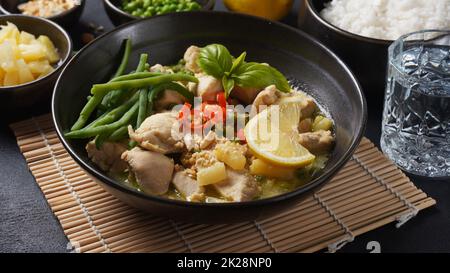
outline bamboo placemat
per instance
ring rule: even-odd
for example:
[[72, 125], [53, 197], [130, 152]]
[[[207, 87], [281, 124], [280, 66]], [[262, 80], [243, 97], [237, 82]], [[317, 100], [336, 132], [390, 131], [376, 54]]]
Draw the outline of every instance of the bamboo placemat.
[[413, 217], [421, 210], [434, 205], [435, 201], [419, 189], [368, 140], [364, 139], [351, 159], [339, 173], [317, 193], [288, 210], [284, 211], [273, 217], [264, 220], [227, 225], [202, 225], [186, 223], [180, 223], [146, 214], [128, 206], [106, 192], [88, 177], [82, 169], [76, 164], [65, 150], [57, 137], [50, 115], [45, 115], [11, 125], [18, 143], [31, 171], [72, 245], [78, 252], [312, 252], [327, 248], [332, 253], [361, 234], [395, 221], [398, 227]]

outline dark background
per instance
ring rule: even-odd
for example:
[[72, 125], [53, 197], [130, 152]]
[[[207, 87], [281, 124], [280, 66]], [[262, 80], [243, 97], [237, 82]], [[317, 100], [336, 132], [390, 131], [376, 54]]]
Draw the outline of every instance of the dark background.
[[[12, 117], [4, 113], [0, 118], [0, 252], [70, 252], [67, 248], [67, 240], [59, 223], [52, 213], [44, 197], [30, 172], [18, 148], [13, 135], [8, 126]], [[369, 252], [366, 248], [367, 242], [376, 241], [380, 243], [382, 252], [450, 252], [450, 181], [435, 181], [422, 178], [410, 177], [415, 185], [437, 200], [437, 206], [423, 211], [416, 217], [400, 228], [396, 230], [394, 223], [358, 237], [351, 243], [346, 245], [340, 252]], [[79, 25], [70, 30], [74, 42], [78, 49], [82, 45], [80, 36], [94, 25], [103, 26], [106, 31], [111, 30], [113, 26], [104, 12], [101, 0], [87, 0], [86, 6]], [[366, 134], [375, 144], [379, 146], [381, 115], [381, 106], [373, 103], [369, 99], [369, 119]], [[295, 27], [300, 0], [296, 0], [293, 12], [282, 21]], [[216, 10], [225, 10], [221, 0], [216, 0]], [[24, 117], [29, 117], [33, 113], [20, 113]], [[18, 113], [11, 113], [15, 117]], [[380, 97], [384, 96], [381, 90]]]

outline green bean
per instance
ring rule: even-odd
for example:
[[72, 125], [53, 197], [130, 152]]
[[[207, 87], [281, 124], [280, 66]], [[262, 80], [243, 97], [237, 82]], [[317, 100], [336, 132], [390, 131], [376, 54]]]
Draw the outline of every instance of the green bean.
[[118, 141], [123, 139], [127, 137], [128, 135], [128, 126], [122, 126], [116, 130], [109, 136], [109, 140], [112, 141]]
[[142, 79], [150, 77], [165, 75], [164, 73], [156, 72], [134, 72], [136, 73], [131, 73], [127, 75], [124, 75], [113, 79], [109, 82], [117, 82], [131, 80]]
[[[92, 113], [98, 105], [102, 102], [104, 94], [99, 94], [91, 97], [81, 111], [78, 119], [71, 128], [72, 131], [81, 129], [85, 125], [89, 118]], [[127, 39], [125, 42], [125, 48], [123, 57], [120, 65], [118, 69], [115, 74], [116, 76], [122, 75], [128, 63], [129, 57], [131, 50], [131, 40]]]
[[142, 123], [147, 116], [147, 106], [148, 90], [146, 89], [141, 89], [139, 92], [139, 110], [136, 124], [136, 128], [139, 128]]
[[97, 119], [90, 123], [86, 128], [92, 128], [107, 124], [113, 122], [117, 120], [123, 115], [135, 104], [139, 97], [139, 93], [135, 93], [132, 97], [123, 104], [114, 109], [107, 113], [101, 116]]
[[126, 39], [125, 42], [125, 47], [124, 52], [121, 63], [119, 66], [119, 67], [113, 77], [114, 78], [122, 75], [124, 72], [128, 64], [129, 58], [131, 52], [132, 46], [131, 39]]
[[65, 134], [65, 137], [72, 139], [81, 139], [93, 137], [105, 133], [111, 133], [123, 126], [126, 126], [130, 121], [137, 113], [139, 106], [139, 102], [136, 102], [131, 109], [122, 116], [119, 120], [112, 123], [90, 128], [86, 128], [74, 131], [69, 132]]
[[163, 83], [174, 81], [183, 81], [198, 82], [198, 79], [196, 77], [184, 74], [167, 74], [158, 76], [135, 80], [131, 80], [115, 82], [111, 82], [103, 84], [97, 84], [92, 87], [91, 92], [95, 97], [95, 94], [100, 94], [101, 97], [108, 92], [112, 90], [123, 89], [138, 89]]
[[99, 94], [91, 97], [91, 98], [84, 107], [80, 113], [79, 117], [72, 127], [71, 126], [71, 131], [74, 131], [80, 129], [85, 125], [91, 114], [94, 111], [98, 104], [100, 104], [102, 99], [103, 99], [104, 94]]
[[[104, 98], [101, 105], [106, 109], [116, 106], [126, 92], [126, 90], [114, 90], [110, 92], [109, 92]], [[135, 73], [143, 72], [145, 68], [145, 64], [147, 63], [148, 58], [148, 54], [144, 53], [140, 55], [140, 60]], [[111, 80], [114, 81], [118, 78], [120, 78], [121, 77], [117, 77]]]
[[148, 61], [148, 54], [144, 53], [143, 52], [140, 56], [140, 60], [137, 67], [136, 72], [143, 72], [145, 69], [146, 65]]
[[110, 134], [108, 133], [103, 133], [98, 135], [97, 135], [94, 140], [95, 145], [97, 149], [100, 149], [101, 147], [108, 138], [109, 138]]
[[151, 115], [153, 112], [153, 110], [156, 98], [158, 97], [160, 93], [166, 89], [166, 88], [165, 84], [160, 84], [151, 90], [148, 95], [148, 102], [147, 111], [148, 115]]

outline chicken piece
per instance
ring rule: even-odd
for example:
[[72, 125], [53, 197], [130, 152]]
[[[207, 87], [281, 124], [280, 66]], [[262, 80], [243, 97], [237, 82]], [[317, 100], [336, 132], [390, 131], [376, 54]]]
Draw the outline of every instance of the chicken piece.
[[334, 138], [331, 133], [331, 131], [327, 131], [321, 130], [319, 131], [299, 134], [300, 138], [299, 139], [300, 144], [310, 151], [310, 152], [314, 154], [318, 154], [328, 152], [331, 150], [333, 142], [334, 142]]
[[222, 182], [215, 183], [213, 186], [222, 196], [228, 200], [238, 202], [245, 201], [249, 201], [255, 198], [260, 192], [260, 188], [257, 183], [253, 176], [246, 172], [240, 172], [229, 169], [227, 169], [227, 174], [228, 178]]
[[203, 101], [211, 101], [216, 99], [217, 93], [222, 92], [223, 92], [223, 89], [221, 81], [217, 79], [212, 76], [206, 75], [201, 75], [197, 77], [199, 81], [197, 87], [197, 96], [201, 97]]
[[183, 150], [185, 144], [181, 141], [181, 137], [178, 135], [177, 116], [175, 112], [165, 112], [152, 115], [145, 120], [138, 129], [134, 131], [130, 125], [129, 130], [130, 138], [138, 143], [142, 147], [148, 150], [165, 154], [179, 152]]
[[189, 91], [195, 95], [196, 93], [197, 95], [197, 91], [198, 83], [190, 82], [188, 82], [186, 86], [186, 87]]
[[127, 166], [125, 161], [121, 160], [121, 154], [128, 149], [125, 145], [121, 143], [111, 142], [105, 142], [98, 150], [94, 141], [90, 141], [86, 146], [87, 153], [89, 158], [104, 171], [121, 172], [125, 170]]
[[122, 155], [122, 159], [128, 163], [130, 170], [134, 175], [138, 184], [143, 192], [150, 194], [161, 195], [167, 192], [169, 187], [174, 169], [174, 163], [172, 159], [160, 153], [143, 150], [138, 147], [136, 147], [129, 151], [125, 151]]
[[277, 104], [280, 104], [291, 101], [298, 102], [300, 103], [301, 117], [302, 119], [311, 118], [317, 109], [317, 106], [313, 98], [309, 96], [303, 92], [299, 91], [294, 91], [287, 95], [282, 94]]
[[199, 150], [199, 143], [201, 140], [202, 139], [200, 135], [197, 134], [187, 133], [183, 135], [183, 141], [185, 145], [187, 150], [190, 151]]
[[252, 104], [257, 96], [261, 91], [262, 89], [242, 87], [236, 85], [230, 95], [233, 98], [237, 99], [242, 103], [248, 105]]
[[200, 186], [198, 182], [190, 176], [186, 170], [176, 172], [173, 178], [172, 182], [177, 190], [189, 201], [194, 201], [199, 202], [205, 200], [204, 187]]
[[155, 72], [166, 73], [170, 73], [170, 74], [174, 73], [173, 70], [167, 67], [160, 64], [156, 64], [149, 68], [150, 72]]
[[307, 97], [307, 95], [302, 101], [300, 106], [301, 108], [301, 116], [304, 120], [304, 118], [309, 118], [313, 115], [317, 108], [317, 106], [313, 99], [311, 97]]
[[253, 102], [253, 107], [252, 111], [256, 111], [256, 113], [258, 113], [263, 110], [267, 107], [273, 104], [276, 104], [281, 96], [281, 91], [278, 90], [275, 85], [272, 85], [267, 87], [257, 95]]
[[218, 137], [215, 132], [211, 130], [206, 134], [207, 135], [202, 137], [201, 135], [197, 134], [188, 133], [183, 135], [183, 140], [187, 150], [190, 151], [199, 150], [212, 149], [218, 142], [222, 142], [225, 140], [223, 139]]
[[155, 104], [155, 110], [159, 112], [163, 110], [171, 110], [170, 108], [176, 105], [179, 105], [184, 103], [187, 101], [186, 98], [174, 90], [166, 89], [163, 93], [158, 99]]
[[200, 52], [200, 48], [196, 46], [192, 45], [186, 51], [184, 55], [184, 59], [186, 63], [185, 66], [188, 70], [194, 73], [198, 73], [202, 72], [200, 68], [197, 63], [197, 61], [199, 57]]
[[299, 124], [299, 133], [304, 133], [313, 131], [312, 130], [312, 125], [313, 123], [311, 118], [308, 118], [301, 120]]
[[213, 131], [209, 131], [204, 138], [201, 139], [199, 143], [199, 148], [203, 150], [204, 149], [211, 148], [217, 143], [218, 139], [218, 138], [217, 134]]

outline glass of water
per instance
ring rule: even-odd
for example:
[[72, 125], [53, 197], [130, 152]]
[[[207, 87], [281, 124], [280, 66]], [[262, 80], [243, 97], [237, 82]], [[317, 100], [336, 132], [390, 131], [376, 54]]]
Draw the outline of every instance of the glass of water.
[[382, 124], [381, 146], [384, 153], [388, 155], [399, 167], [410, 173], [422, 176], [438, 178], [450, 178], [450, 31], [429, 30], [413, 33], [403, 36], [392, 44], [389, 49], [388, 75]]

